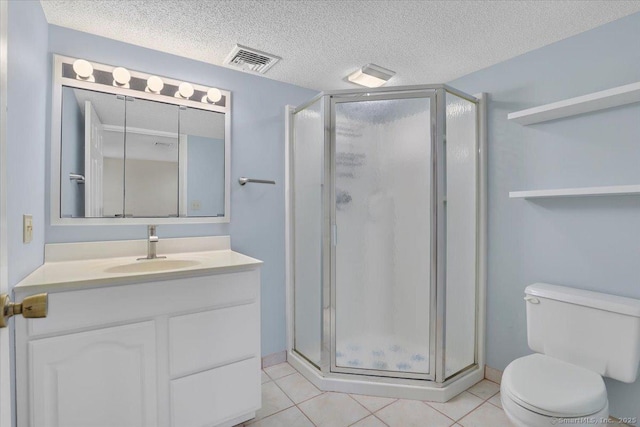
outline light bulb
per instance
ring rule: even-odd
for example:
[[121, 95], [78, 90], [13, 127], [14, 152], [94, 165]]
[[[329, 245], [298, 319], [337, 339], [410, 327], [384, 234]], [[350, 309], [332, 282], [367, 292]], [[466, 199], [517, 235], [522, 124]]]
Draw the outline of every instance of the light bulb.
[[147, 92], [155, 93], [156, 94], [160, 94], [164, 86], [164, 84], [161, 78], [157, 76], [150, 76], [147, 80], [147, 86], [145, 90]]
[[188, 99], [194, 94], [194, 89], [193, 87], [190, 83], [184, 82], [179, 85], [178, 90], [175, 95], [175, 97], [181, 98]]
[[222, 94], [220, 90], [216, 88], [210, 88], [207, 92], [206, 98], [207, 97], [209, 102], [214, 103], [219, 102], [222, 98]]
[[88, 61], [81, 59], [77, 59], [73, 64], [73, 69], [76, 74], [76, 79], [82, 80], [95, 81], [93, 74], [93, 67]]
[[112, 72], [114, 80], [113, 86], [117, 86], [129, 88], [129, 83], [131, 79], [131, 74], [126, 68], [122, 67], [116, 67]]

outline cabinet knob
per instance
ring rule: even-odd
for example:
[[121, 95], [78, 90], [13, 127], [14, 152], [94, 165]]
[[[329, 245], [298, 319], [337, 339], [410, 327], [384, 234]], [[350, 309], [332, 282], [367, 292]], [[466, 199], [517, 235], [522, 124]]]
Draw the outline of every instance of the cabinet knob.
[[7, 327], [7, 320], [14, 315], [21, 314], [25, 318], [43, 318], [47, 316], [48, 308], [48, 293], [42, 293], [40, 294], [32, 295], [24, 298], [22, 303], [16, 303], [12, 302], [7, 294], [0, 294], [0, 313], [2, 314], [0, 317], [0, 328]]

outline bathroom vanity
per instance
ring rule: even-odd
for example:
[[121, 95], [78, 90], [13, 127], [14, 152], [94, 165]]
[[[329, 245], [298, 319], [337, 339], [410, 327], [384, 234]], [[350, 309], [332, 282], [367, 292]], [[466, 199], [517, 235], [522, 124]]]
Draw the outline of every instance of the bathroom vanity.
[[40, 319], [16, 319], [16, 376], [25, 380], [17, 383], [18, 426], [99, 427], [150, 427], [231, 426], [252, 418], [260, 405], [260, 261], [230, 250], [228, 237], [206, 238], [166, 239], [159, 242], [158, 253], [167, 259], [136, 260], [145, 253], [146, 241], [105, 242], [46, 245], [45, 263], [14, 288], [15, 298], [19, 299], [42, 292], [48, 293], [48, 317]]

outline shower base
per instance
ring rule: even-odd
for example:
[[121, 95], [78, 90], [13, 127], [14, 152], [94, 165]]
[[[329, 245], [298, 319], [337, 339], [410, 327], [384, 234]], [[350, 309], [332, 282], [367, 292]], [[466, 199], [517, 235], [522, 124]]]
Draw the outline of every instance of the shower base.
[[351, 368], [369, 369], [394, 372], [408, 372], [425, 374], [429, 372], [429, 358], [427, 346], [420, 346], [408, 341], [404, 341], [392, 336], [367, 336], [337, 341], [336, 350], [336, 365], [340, 367]]
[[437, 383], [433, 381], [405, 379], [354, 374], [347, 374], [321, 371], [293, 350], [287, 352], [287, 361], [292, 365], [306, 378], [322, 391], [331, 391], [355, 394], [360, 394], [384, 397], [421, 400], [427, 400], [437, 402], [445, 402], [471, 387], [484, 378], [484, 366], [477, 365], [443, 383]]

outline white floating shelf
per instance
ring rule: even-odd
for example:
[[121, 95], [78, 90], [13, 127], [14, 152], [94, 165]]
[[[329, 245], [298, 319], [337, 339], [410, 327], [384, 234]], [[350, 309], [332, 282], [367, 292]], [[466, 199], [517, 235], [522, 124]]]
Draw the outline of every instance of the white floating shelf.
[[591, 187], [557, 189], [543, 190], [521, 191], [509, 192], [509, 198], [523, 198], [527, 199], [536, 198], [573, 197], [588, 196], [621, 195], [640, 195], [640, 185], [623, 185], [621, 186], [613, 186]]
[[524, 125], [528, 125], [581, 114], [594, 111], [640, 102], [640, 82], [635, 83], [585, 95], [536, 107], [511, 113], [508, 114], [508, 119]]

